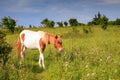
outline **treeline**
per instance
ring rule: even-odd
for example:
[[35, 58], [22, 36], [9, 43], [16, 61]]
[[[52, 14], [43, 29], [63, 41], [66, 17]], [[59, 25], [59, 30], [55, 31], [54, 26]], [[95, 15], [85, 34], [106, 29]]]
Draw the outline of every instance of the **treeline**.
[[[50, 20], [47, 18], [44, 19], [39, 23], [43, 25], [39, 27], [45, 27], [54, 28], [55, 26], [62, 27], [69, 27], [67, 26], [71, 27], [69, 26], [75, 27], [76, 26], [91, 25], [101, 25], [102, 29], [105, 29], [103, 30], [107, 29], [107, 26], [110, 25], [120, 25], [120, 18], [118, 18], [114, 21], [109, 21], [109, 19], [110, 18], [106, 17], [107, 16], [103, 14], [103, 16], [99, 11], [96, 15], [95, 13], [94, 19], [93, 17], [92, 21], [88, 22], [87, 24], [81, 23], [76, 19], [75, 18], [71, 18], [67, 21], [63, 21], [62, 23], [62, 21], [58, 22], [52, 21], [54, 20]], [[8, 28], [10, 32], [14, 33], [14, 32], [16, 25], [16, 20], [12, 18], [9, 16], [7, 17], [3, 17], [0, 22], [0, 27], [3, 27]], [[30, 28], [35, 27], [37, 26], [35, 26], [29, 25], [28, 27]], [[18, 26], [18, 28], [24, 28], [24, 26]]]
[[[59, 26], [57, 27], [62, 27], [73, 26], [77, 26], [90, 25], [101, 25], [105, 26], [110, 25], [120, 25], [120, 18], [118, 18], [114, 21], [109, 21], [109, 18], [105, 15], [104, 14], [102, 15], [99, 11], [96, 15], [95, 13], [94, 19], [93, 17], [92, 21], [88, 22], [87, 24], [81, 23], [76, 19], [75, 18], [71, 18], [67, 21], [61, 22], [63, 21], [59, 22], [56, 22], [56, 24]], [[55, 23], [53, 20], [48, 20], [50, 19], [46, 18], [44, 19], [39, 23], [41, 23], [43, 27], [55, 27]]]
[[[77, 19], [73, 18], [71, 18], [67, 21], [61, 22], [63, 21], [59, 22], [56, 22], [56, 23], [58, 26], [59, 27], [64, 27], [71, 26], [75, 26], [86, 25], [82, 23], [79, 23]], [[48, 18], [44, 19], [39, 23], [41, 23], [43, 27], [55, 27], [55, 23], [53, 20], [49, 20]]]

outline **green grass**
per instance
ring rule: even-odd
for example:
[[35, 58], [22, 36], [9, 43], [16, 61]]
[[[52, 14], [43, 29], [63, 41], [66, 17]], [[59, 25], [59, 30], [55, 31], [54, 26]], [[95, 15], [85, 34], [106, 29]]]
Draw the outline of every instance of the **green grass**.
[[[17, 57], [16, 43], [17, 41], [18, 33], [14, 34], [15, 35], [8, 34], [6, 38], [8, 43], [10, 43], [13, 47], [12, 53], [8, 63], [7, 66], [6, 70], [8, 74], [7, 74], [10, 80], [119, 80], [120, 78], [120, 28], [115, 26], [111, 27], [107, 27], [109, 28], [105, 31], [103, 30], [99, 27], [93, 27], [91, 28], [91, 32], [85, 33], [84, 32], [82, 27], [70, 28], [59, 28], [51, 29], [53, 28], [48, 28], [30, 29], [33, 30], [40, 30], [48, 32], [54, 34], [63, 36], [63, 46], [65, 53], [61, 55], [60, 55], [52, 45], [48, 45], [45, 50], [44, 53], [45, 61], [45, 65], [46, 69], [44, 70], [40, 68], [38, 64], [39, 54], [38, 50], [33, 50], [27, 49], [26, 54], [26, 56], [22, 65], [19, 65], [19, 63]], [[0, 79], [2, 78], [1, 76], [7, 76], [1, 73], [0, 74]], [[0, 70], [1, 71], [2, 71], [1, 67]]]

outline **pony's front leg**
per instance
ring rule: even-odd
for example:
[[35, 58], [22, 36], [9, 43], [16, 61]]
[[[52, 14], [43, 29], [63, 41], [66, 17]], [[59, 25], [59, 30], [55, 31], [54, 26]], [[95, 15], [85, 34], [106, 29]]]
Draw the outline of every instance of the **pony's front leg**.
[[[40, 53], [39, 59], [39, 63], [40, 67], [43, 67], [41, 68], [45, 69], [44, 60], [44, 58], [43, 53]], [[41, 62], [42, 62], [42, 63], [41, 64]]]
[[41, 57], [39, 55], [39, 63], [38, 61], [40, 68], [41, 66]]
[[[45, 65], [44, 65], [44, 56], [43, 56], [43, 53], [46, 46], [46, 44], [44, 42], [41, 38], [39, 42], [39, 52], [40, 52], [40, 56], [39, 56], [39, 65], [40, 65], [40, 67], [42, 67], [43, 69], [45, 69]], [[42, 64], [41, 63], [42, 62]], [[42, 66], [41, 66], [42, 65]]]

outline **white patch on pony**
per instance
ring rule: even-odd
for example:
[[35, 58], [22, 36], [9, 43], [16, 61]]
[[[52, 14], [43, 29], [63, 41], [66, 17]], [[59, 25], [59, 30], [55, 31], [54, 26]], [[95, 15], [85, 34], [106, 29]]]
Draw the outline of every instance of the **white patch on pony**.
[[[40, 53], [39, 62], [40, 67], [43, 67], [45, 70], [44, 59], [43, 53]], [[42, 62], [42, 63], [41, 64], [41, 62]]]
[[28, 48], [33, 49], [39, 48], [39, 40], [44, 37], [45, 33], [46, 32], [40, 31], [35, 32], [33, 31], [28, 30], [24, 30], [20, 33], [23, 34], [24, 33], [25, 34], [25, 38], [24, 42], [20, 42], [23, 43], [24, 46]]

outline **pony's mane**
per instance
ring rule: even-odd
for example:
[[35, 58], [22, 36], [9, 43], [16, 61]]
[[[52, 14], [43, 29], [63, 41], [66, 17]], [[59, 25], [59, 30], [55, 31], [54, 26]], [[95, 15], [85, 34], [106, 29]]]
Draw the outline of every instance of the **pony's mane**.
[[53, 34], [47, 33], [46, 32], [45, 37], [44, 39], [47, 44], [54, 44], [54, 42], [55, 36]]

